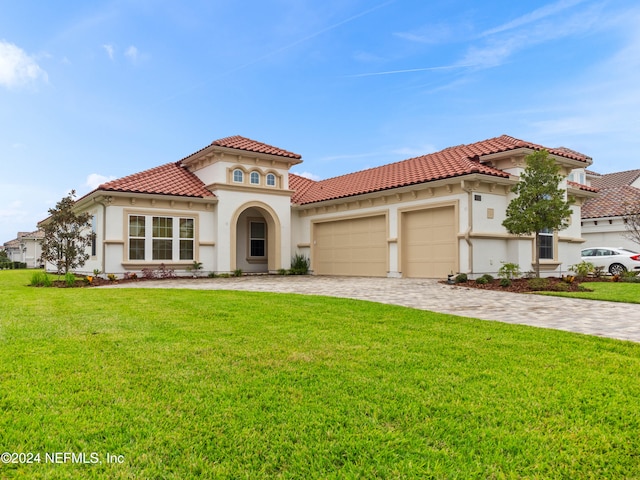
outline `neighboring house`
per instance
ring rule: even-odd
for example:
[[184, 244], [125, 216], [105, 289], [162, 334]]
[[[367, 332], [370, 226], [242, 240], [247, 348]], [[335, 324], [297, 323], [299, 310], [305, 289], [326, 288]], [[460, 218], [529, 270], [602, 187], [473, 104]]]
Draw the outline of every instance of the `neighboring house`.
[[[503, 262], [517, 262], [523, 271], [533, 270], [534, 255], [533, 236], [511, 236], [502, 225], [508, 204], [513, 197], [511, 190], [525, 166], [525, 156], [544, 147], [507, 136], [503, 136], [317, 182], [288, 172], [292, 167], [302, 162], [301, 155], [239, 136], [220, 139], [181, 160], [105, 183], [76, 202], [77, 209], [93, 214], [92, 228], [96, 239], [84, 272], [99, 271], [118, 274], [164, 264], [182, 273], [195, 261], [202, 262], [204, 272], [273, 272], [289, 268], [291, 256], [298, 252], [310, 257], [312, 271], [319, 275], [333, 275], [444, 278], [451, 273], [463, 272], [473, 275], [497, 272]], [[542, 265], [544, 275], [559, 275], [581, 259], [580, 204], [596, 195], [596, 189], [566, 180], [561, 185], [575, 202], [569, 228], [559, 232], [545, 232]], [[591, 158], [569, 149], [547, 149], [565, 174], [581, 172], [592, 163]]]
[[12, 261], [26, 263], [27, 268], [39, 268], [43, 266], [40, 260], [42, 251], [41, 246], [41, 242], [44, 235], [41, 229], [33, 232], [18, 232], [17, 237], [9, 242], [4, 243], [4, 250], [6, 251], [8, 259]]
[[585, 241], [584, 247], [621, 247], [640, 252], [640, 245], [625, 237], [626, 229], [624, 219], [625, 211], [628, 205], [636, 205], [640, 213], [640, 169], [600, 175], [592, 171], [587, 171], [587, 183], [599, 189], [600, 195], [596, 198], [588, 200], [582, 208], [582, 230]]

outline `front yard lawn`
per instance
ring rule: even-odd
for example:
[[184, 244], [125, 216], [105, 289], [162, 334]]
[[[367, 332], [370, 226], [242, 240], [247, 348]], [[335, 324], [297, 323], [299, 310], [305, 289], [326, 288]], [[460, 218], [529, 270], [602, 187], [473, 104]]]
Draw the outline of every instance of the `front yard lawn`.
[[582, 285], [593, 291], [587, 292], [539, 292], [546, 294], [567, 297], [619, 302], [628, 303], [640, 303], [640, 283], [608, 282], [583, 282]]
[[[0, 271], [0, 452], [17, 452], [16, 463], [0, 463], [0, 478], [44, 479], [219, 478], [640, 478], [640, 344], [523, 326], [483, 321], [367, 302], [324, 297], [241, 292], [146, 289], [67, 289], [26, 287], [32, 272]], [[39, 454], [40, 462], [24, 463], [27, 454]]]

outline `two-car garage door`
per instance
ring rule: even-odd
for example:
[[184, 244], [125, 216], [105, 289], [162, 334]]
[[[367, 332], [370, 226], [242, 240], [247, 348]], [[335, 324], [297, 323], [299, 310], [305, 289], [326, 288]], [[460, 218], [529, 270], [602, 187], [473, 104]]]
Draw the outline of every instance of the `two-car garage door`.
[[371, 216], [315, 223], [313, 236], [314, 240], [313, 256], [315, 257], [313, 267], [316, 274], [323, 275], [367, 276], [384, 277], [387, 273], [388, 254], [387, 241], [387, 223], [385, 215]]

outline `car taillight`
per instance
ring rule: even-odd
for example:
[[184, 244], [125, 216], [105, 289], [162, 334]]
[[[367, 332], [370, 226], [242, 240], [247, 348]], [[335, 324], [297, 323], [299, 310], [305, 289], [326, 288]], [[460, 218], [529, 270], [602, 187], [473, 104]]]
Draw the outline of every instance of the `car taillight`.
[[634, 255], [630, 257], [632, 260], [636, 261], [640, 261], [640, 254], [636, 254], [638, 255]]

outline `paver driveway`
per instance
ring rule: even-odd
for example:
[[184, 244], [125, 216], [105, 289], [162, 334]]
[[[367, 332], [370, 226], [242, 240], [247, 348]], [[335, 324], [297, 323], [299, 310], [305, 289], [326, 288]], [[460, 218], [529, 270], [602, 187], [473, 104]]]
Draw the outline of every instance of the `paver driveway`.
[[312, 276], [268, 276], [264, 275], [233, 278], [201, 279], [179, 279], [130, 283], [113, 286], [117, 288], [173, 288], [215, 290], [235, 290], [311, 294], [360, 299], [476, 318], [555, 329], [640, 342], [640, 304], [617, 303], [491, 291], [444, 285], [434, 280], [382, 278]]

